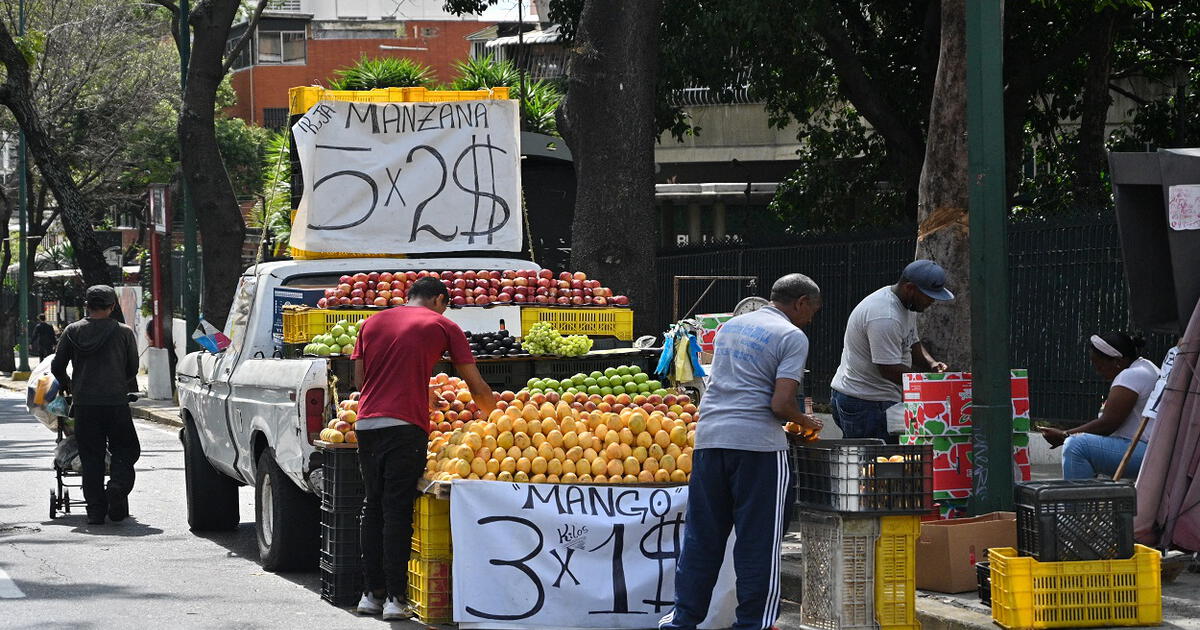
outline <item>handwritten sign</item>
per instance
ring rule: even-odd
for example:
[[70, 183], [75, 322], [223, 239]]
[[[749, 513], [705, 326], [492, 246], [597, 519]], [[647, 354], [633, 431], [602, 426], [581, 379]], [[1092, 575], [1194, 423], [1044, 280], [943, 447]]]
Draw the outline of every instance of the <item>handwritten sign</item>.
[[443, 103], [363, 103], [322, 100], [292, 126], [305, 188], [293, 225], [291, 247], [303, 252], [387, 255], [414, 253], [478, 251], [520, 251], [522, 235], [517, 105], [513, 100], [481, 100]]
[[1191, 230], [1200, 229], [1200, 185], [1175, 185], [1169, 188], [1168, 218], [1170, 227], [1175, 230]]
[[[514, 483], [461, 480], [453, 482], [451, 505], [453, 544], [454, 619], [461, 628], [652, 628], [673, 607], [675, 562], [682, 546], [688, 487], [651, 487]], [[733, 624], [736, 605], [731, 537], [708, 617], [700, 628], [728, 628]]]

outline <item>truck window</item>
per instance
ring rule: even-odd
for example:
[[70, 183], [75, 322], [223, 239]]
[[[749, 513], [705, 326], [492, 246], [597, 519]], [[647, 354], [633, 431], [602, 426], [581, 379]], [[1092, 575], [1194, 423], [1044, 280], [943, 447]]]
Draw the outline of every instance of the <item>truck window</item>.
[[240, 352], [246, 336], [246, 331], [254, 300], [255, 289], [257, 281], [255, 277], [242, 276], [239, 282], [226, 324], [224, 333], [230, 340], [229, 352], [234, 353]]

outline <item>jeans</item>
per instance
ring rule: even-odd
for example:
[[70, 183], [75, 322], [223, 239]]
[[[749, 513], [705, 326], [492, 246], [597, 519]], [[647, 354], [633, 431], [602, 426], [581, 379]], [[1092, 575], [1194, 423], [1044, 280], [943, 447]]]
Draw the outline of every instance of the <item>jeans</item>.
[[360, 540], [365, 590], [377, 592], [386, 589], [389, 595], [403, 602], [407, 598], [408, 566], [411, 548], [413, 509], [417, 493], [416, 485], [425, 470], [428, 435], [418, 426], [406, 425], [364, 430], [357, 432], [359, 462], [365, 493], [360, 526]]
[[[1113, 476], [1131, 441], [1127, 438], [1086, 433], [1082, 433], [1069, 436], [1063, 446], [1063, 479], [1093, 479], [1098, 474]], [[1143, 441], [1138, 444], [1128, 462], [1123, 478], [1133, 480], [1137, 475], [1148, 444]]]
[[835, 390], [831, 390], [831, 399], [832, 415], [835, 423], [843, 431], [843, 437], [848, 439], [863, 438], [879, 438], [890, 444], [898, 444], [898, 437], [888, 434], [886, 424], [886, 410], [900, 401], [870, 401], [853, 397]]
[[134, 465], [140, 456], [140, 442], [133, 424], [129, 405], [74, 405], [75, 428], [74, 433], [78, 446], [82, 469], [82, 488], [89, 516], [101, 516], [106, 514], [108, 509], [108, 497], [105, 490], [105, 453], [110, 454], [108, 492], [128, 495], [134, 487], [135, 479]]
[[780, 559], [782, 536], [786, 530], [790, 508], [795, 496], [787, 452], [757, 452], [727, 449], [702, 449], [694, 451], [693, 471], [690, 479], [684, 539], [675, 574], [675, 607], [659, 621], [659, 629], [694, 630], [707, 615], [731, 530], [736, 533], [733, 552], [737, 599], [735, 630], [759, 630], [772, 627], [778, 616], [780, 603]]

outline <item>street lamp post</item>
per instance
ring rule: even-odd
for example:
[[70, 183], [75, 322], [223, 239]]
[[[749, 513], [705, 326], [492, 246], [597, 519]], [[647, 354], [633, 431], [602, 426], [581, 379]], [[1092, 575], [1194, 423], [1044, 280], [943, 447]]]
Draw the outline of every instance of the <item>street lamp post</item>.
[[[28, 255], [27, 220], [27, 163], [25, 135], [23, 131], [19, 129], [18, 160], [18, 205], [19, 209], [18, 256], [19, 263], [18, 284], [18, 331], [19, 361], [16, 371], [29, 372], [29, 293], [32, 287], [31, 278], [32, 256]], [[18, 35], [23, 37], [25, 30], [25, 1], [20, 0], [18, 12]]]

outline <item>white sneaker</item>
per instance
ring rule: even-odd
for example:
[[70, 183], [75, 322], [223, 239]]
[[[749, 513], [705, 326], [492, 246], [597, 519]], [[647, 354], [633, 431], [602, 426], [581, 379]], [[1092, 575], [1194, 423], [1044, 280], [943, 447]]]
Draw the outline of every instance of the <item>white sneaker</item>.
[[379, 615], [383, 610], [383, 606], [384, 602], [383, 598], [376, 598], [369, 592], [365, 592], [356, 608], [357, 614], [370, 616]]
[[415, 616], [415, 612], [406, 602], [402, 603], [394, 597], [389, 597], [383, 607], [382, 618], [384, 621], [405, 620], [409, 619]]

